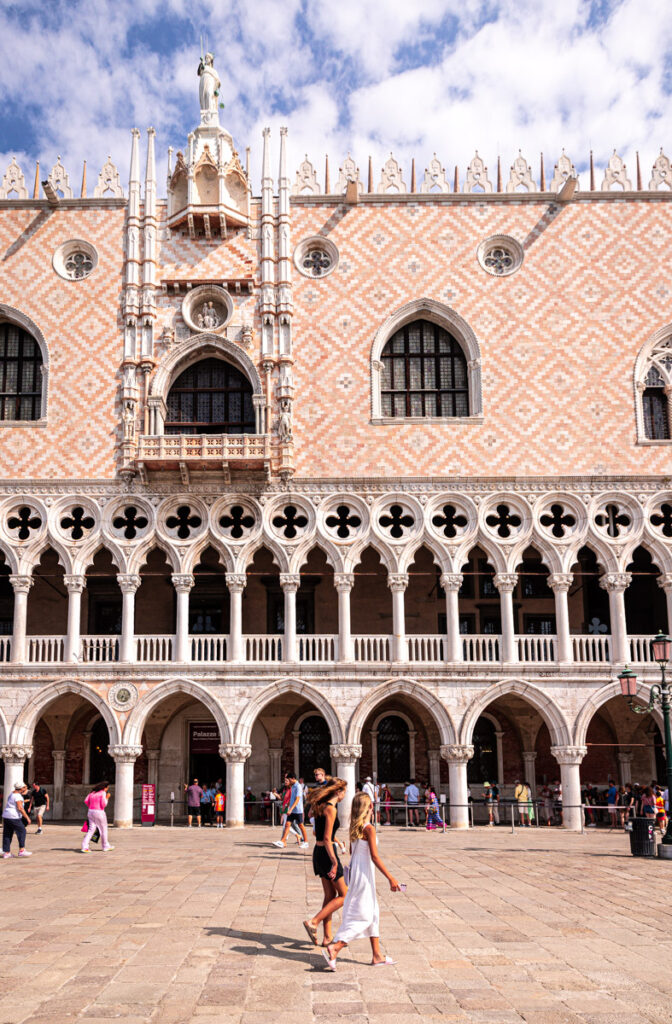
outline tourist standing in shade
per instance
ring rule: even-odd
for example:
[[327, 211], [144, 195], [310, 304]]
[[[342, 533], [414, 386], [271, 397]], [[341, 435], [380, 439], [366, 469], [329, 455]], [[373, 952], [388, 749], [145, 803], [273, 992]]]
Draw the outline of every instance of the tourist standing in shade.
[[82, 853], [90, 853], [89, 845], [96, 829], [100, 832], [102, 844], [102, 851], [106, 852], [115, 848], [109, 844], [108, 835], [108, 826], [106, 814], [106, 807], [109, 800], [109, 782], [104, 781], [97, 784], [84, 800], [88, 810], [87, 822], [88, 828], [82, 843]]
[[196, 817], [198, 827], [201, 828], [201, 801], [204, 795], [204, 791], [200, 785], [198, 779], [195, 777], [191, 785], [185, 785], [184, 789], [187, 797], [188, 827], [192, 827], [193, 818]]
[[8, 859], [12, 857], [11, 850], [11, 843], [13, 836], [16, 836], [19, 846], [18, 857], [27, 857], [33, 854], [25, 849], [26, 831], [26, 824], [30, 824], [30, 819], [25, 809], [25, 801], [28, 788], [24, 782], [15, 783], [14, 789], [7, 799], [3, 814], [3, 859]]
[[321, 879], [324, 896], [321, 910], [313, 918], [302, 922], [313, 944], [318, 944], [317, 935], [319, 924], [323, 925], [324, 938], [323, 945], [327, 945], [332, 939], [332, 916], [335, 911], [341, 908], [347, 891], [343, 875], [343, 869], [338, 856], [336, 834], [339, 828], [338, 805], [345, 796], [347, 784], [344, 780], [337, 778], [330, 778], [326, 784], [312, 791], [309, 798], [315, 825], [316, 844], [313, 850], [313, 864], [314, 874]]
[[408, 821], [409, 825], [419, 827], [420, 823], [419, 816], [419, 789], [415, 782], [415, 779], [411, 779], [404, 791], [404, 798], [408, 808]]

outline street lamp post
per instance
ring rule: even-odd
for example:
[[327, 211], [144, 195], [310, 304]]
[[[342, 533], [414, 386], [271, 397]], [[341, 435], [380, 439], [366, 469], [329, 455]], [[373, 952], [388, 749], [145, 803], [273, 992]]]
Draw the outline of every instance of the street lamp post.
[[666, 667], [669, 662], [672, 651], [672, 639], [660, 631], [651, 642], [653, 660], [657, 662], [661, 671], [661, 685], [652, 684], [650, 698], [647, 705], [634, 704], [634, 698], [637, 693], [637, 675], [626, 666], [618, 676], [622, 694], [628, 701], [630, 709], [636, 714], [649, 714], [659, 705], [662, 711], [665, 737], [666, 766], [668, 797], [668, 822], [666, 832], [662, 839], [662, 845], [672, 846], [672, 816], [669, 801], [672, 790], [672, 689], [666, 679]]

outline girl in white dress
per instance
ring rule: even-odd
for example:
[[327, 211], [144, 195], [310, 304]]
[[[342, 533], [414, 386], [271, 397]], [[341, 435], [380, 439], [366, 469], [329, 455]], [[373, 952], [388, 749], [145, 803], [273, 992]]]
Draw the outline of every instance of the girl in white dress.
[[352, 802], [350, 830], [351, 856], [349, 871], [349, 886], [343, 907], [342, 922], [333, 942], [328, 944], [322, 951], [330, 970], [336, 970], [336, 959], [340, 951], [355, 939], [369, 938], [372, 949], [372, 966], [392, 965], [396, 962], [381, 953], [379, 940], [379, 908], [376, 895], [375, 872], [376, 866], [389, 882], [391, 891], [401, 891], [401, 886], [385, 867], [378, 853], [375, 828], [371, 822], [373, 803], [366, 793], [357, 793]]

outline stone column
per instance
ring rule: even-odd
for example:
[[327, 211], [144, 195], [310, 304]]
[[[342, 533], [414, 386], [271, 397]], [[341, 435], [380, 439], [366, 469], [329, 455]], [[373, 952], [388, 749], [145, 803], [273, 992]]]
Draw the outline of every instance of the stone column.
[[429, 765], [429, 778], [430, 784], [438, 795], [440, 788], [440, 750], [436, 749], [428, 749], [427, 754]]
[[619, 779], [620, 785], [626, 786], [625, 785], [632, 782], [631, 768], [634, 756], [632, 752], [619, 752], [617, 755], [617, 759], [619, 767]]
[[557, 648], [557, 661], [561, 664], [569, 664], [573, 662], [574, 658], [569, 626], [568, 601], [568, 592], [573, 580], [573, 575], [569, 573], [556, 573], [548, 575], [548, 585], [554, 591], [555, 605]]
[[470, 827], [470, 822], [468, 802], [467, 763], [474, 755], [474, 747], [470, 745], [442, 745], [440, 749], [441, 757], [448, 762], [449, 772], [450, 826], [462, 830]]
[[300, 585], [300, 574], [280, 573], [280, 584], [284, 593], [284, 619], [283, 662], [296, 662], [298, 658], [296, 630], [296, 594]]
[[338, 812], [343, 835], [347, 836], [349, 828], [351, 812], [351, 804], [355, 794], [356, 765], [362, 753], [362, 746], [358, 744], [331, 744], [329, 753], [336, 764], [336, 775], [347, 783], [346, 795], [339, 805]]
[[463, 582], [463, 575], [459, 573], [444, 574], [440, 578], [440, 582], [445, 594], [446, 616], [446, 649], [445, 660], [452, 663], [463, 661], [463, 644], [459, 626], [459, 591]]
[[608, 573], [602, 576], [599, 581], [600, 586], [608, 592], [611, 624], [611, 663], [627, 664], [631, 659], [625, 611], [624, 592], [631, 582], [632, 577], [630, 573]]
[[86, 576], [78, 574], [73, 575], [65, 574], [64, 583], [68, 592], [67, 633], [65, 644], [64, 660], [66, 663], [81, 662], [81, 597], [86, 584]]
[[65, 764], [66, 754], [66, 750], [52, 750], [52, 756], [54, 763], [53, 780], [53, 797], [51, 805], [51, 816], [52, 820], [61, 820], [64, 815]]
[[158, 788], [158, 771], [160, 755], [160, 748], [153, 748], [146, 751], [148, 767], [147, 778], [148, 783], [153, 785]]
[[269, 748], [270, 774], [270, 784], [272, 789], [278, 789], [282, 783], [281, 774], [281, 763], [283, 751], [281, 746], [276, 748]]
[[14, 591], [14, 601], [13, 630], [11, 646], [11, 662], [23, 664], [27, 661], [26, 627], [27, 617], [27, 604], [28, 594], [34, 582], [32, 575], [10, 575], [9, 579]]
[[396, 662], [408, 662], [408, 646], [405, 628], [405, 606], [404, 595], [409, 582], [409, 577], [407, 573], [389, 573], [387, 580], [388, 586], [392, 593], [393, 609], [393, 627], [392, 660]]
[[560, 766], [562, 790], [563, 812], [563, 828], [574, 831], [582, 831], [583, 812], [580, 806], [581, 802], [580, 765], [587, 752], [587, 747], [561, 747], [551, 746], [551, 752]]
[[535, 764], [537, 756], [536, 751], [527, 751], [523, 750], [522, 754], [524, 769], [524, 780], [529, 782], [532, 796], [535, 799], [537, 794], [536, 783], [536, 777]]
[[142, 752], [142, 746], [119, 745], [115, 746], [111, 745], [108, 748], [109, 755], [114, 759], [116, 768], [114, 790], [114, 826], [121, 828], [133, 828], [134, 781], [134, 765], [137, 758]]
[[119, 657], [121, 662], [133, 663], [137, 661], [137, 647], [135, 637], [135, 595], [141, 583], [141, 577], [136, 574], [117, 574], [117, 581], [122, 593], [122, 628]]
[[245, 661], [245, 648], [242, 631], [242, 598], [244, 589], [246, 585], [246, 574], [238, 574], [226, 573], [225, 578], [230, 596], [230, 618], [227, 660], [238, 663]]
[[244, 828], [244, 802], [245, 782], [244, 777], [245, 763], [252, 753], [251, 745], [234, 744], [228, 743], [219, 745], [219, 754], [226, 762], [226, 824], [228, 828]]
[[82, 774], [81, 785], [90, 785], [90, 765], [91, 743], [92, 730], [87, 730], [83, 732], [83, 753]]
[[195, 581], [193, 574], [172, 574], [171, 578], [177, 595], [175, 646], [173, 660], [177, 662], [191, 662], [191, 655], [189, 631], [189, 595]]
[[518, 662], [518, 653], [514, 621], [512, 593], [516, 586], [518, 578], [517, 573], [499, 573], [494, 576], [493, 582], [500, 594], [500, 609], [502, 636], [501, 660], [503, 664], [512, 664]]
[[495, 729], [496, 744], [497, 766], [498, 779], [497, 777], [498, 784], [501, 788], [504, 779], [503, 756], [503, 742], [502, 742], [504, 731]]
[[0, 747], [0, 754], [5, 764], [4, 787], [4, 797], [5, 801], [17, 783], [24, 781], [25, 761], [33, 757], [33, 746], [29, 744], [7, 744]]
[[[658, 586], [664, 590], [667, 604], [667, 629], [662, 631], [668, 633], [672, 627], [672, 573], [662, 573], [657, 580]], [[661, 624], [655, 628], [662, 629], [664, 624]], [[669, 401], [672, 403], [672, 399]]]
[[352, 662], [354, 658], [351, 630], [350, 594], [355, 582], [354, 573], [334, 573], [334, 585], [338, 593], [338, 619], [339, 627], [338, 650], [338, 662]]

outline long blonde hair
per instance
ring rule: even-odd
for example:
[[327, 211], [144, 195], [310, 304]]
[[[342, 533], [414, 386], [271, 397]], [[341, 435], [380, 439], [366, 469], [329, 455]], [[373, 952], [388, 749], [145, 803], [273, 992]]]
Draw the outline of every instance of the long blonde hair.
[[359, 839], [363, 838], [365, 826], [371, 809], [373, 805], [371, 799], [368, 794], [361, 792], [356, 794], [352, 802], [351, 811], [351, 817], [349, 833], [350, 841], [353, 842]]
[[337, 777], [330, 777], [326, 783], [311, 790], [305, 800], [315, 816], [323, 815], [327, 804], [331, 801], [334, 796], [347, 788], [347, 782]]

